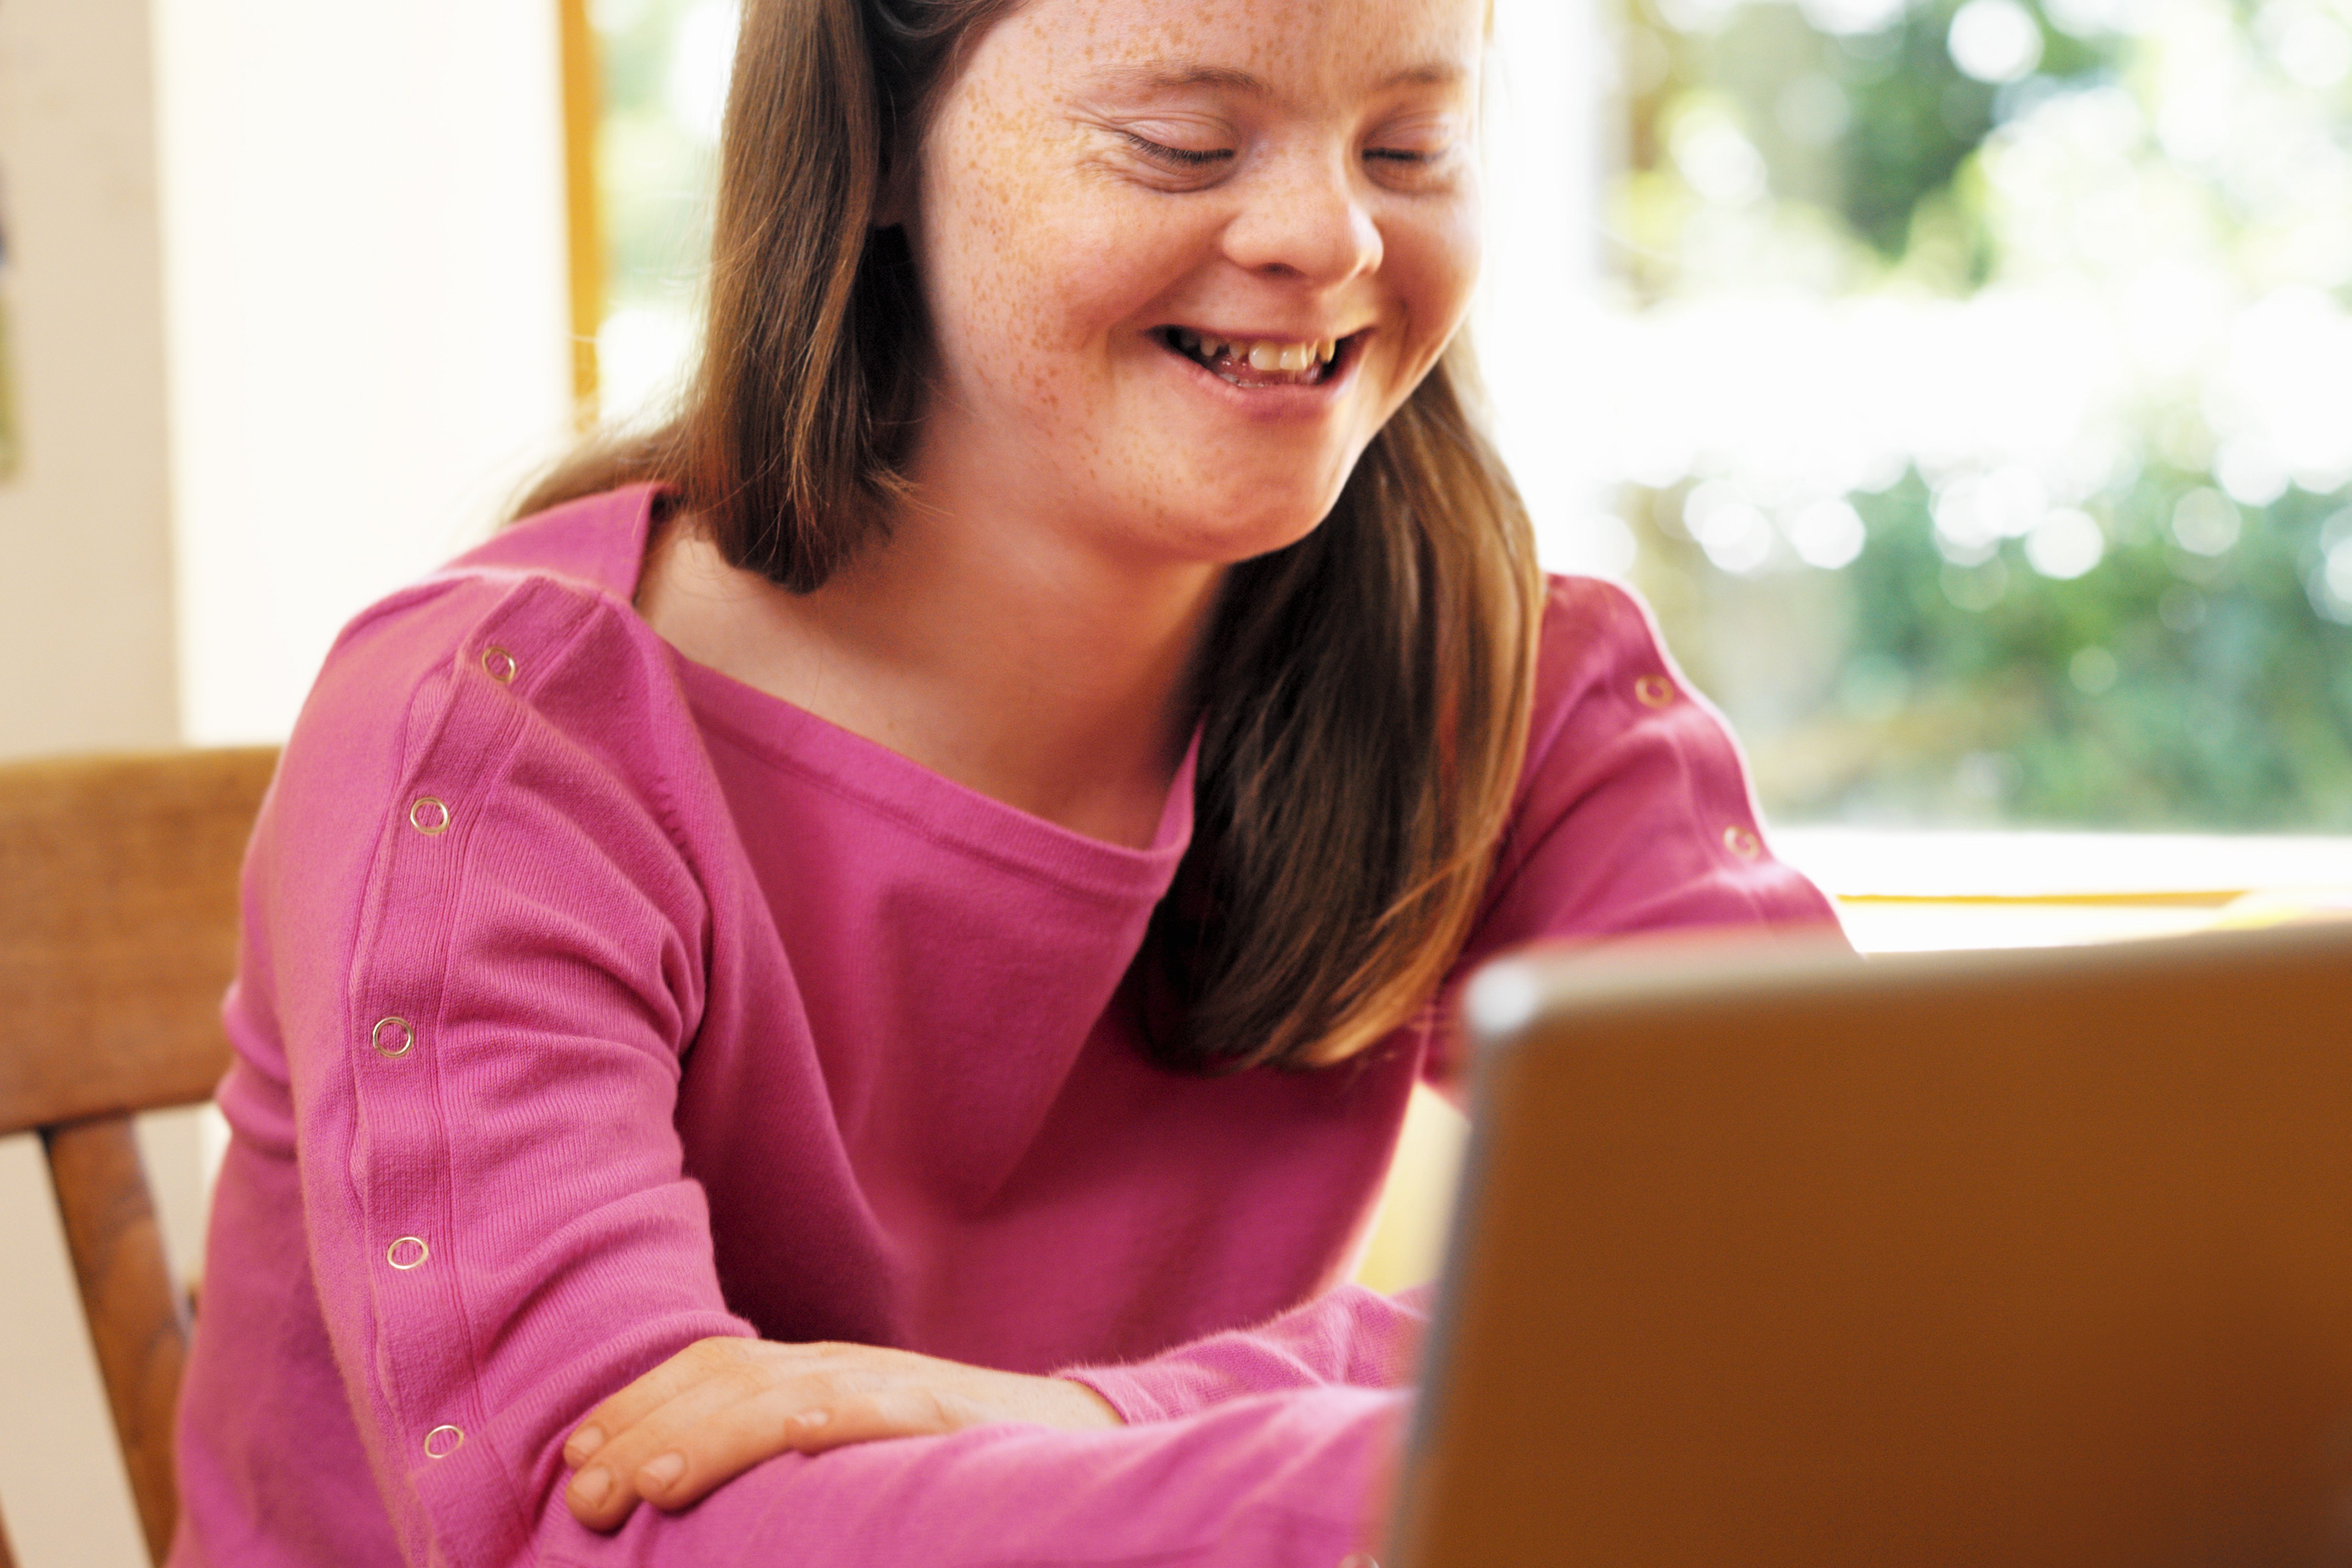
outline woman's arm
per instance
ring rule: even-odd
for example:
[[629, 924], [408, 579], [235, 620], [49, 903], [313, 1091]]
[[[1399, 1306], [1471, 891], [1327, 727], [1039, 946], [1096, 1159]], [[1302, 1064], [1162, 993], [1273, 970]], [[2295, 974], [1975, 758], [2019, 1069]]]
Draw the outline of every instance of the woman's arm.
[[1374, 1550], [1410, 1405], [1405, 1393], [1330, 1387], [1234, 1400], [1180, 1420], [1084, 1433], [996, 1424], [946, 1436], [853, 1445], [814, 1458], [791, 1453], [761, 1464], [680, 1514], [641, 1507], [612, 1535], [596, 1535], [565, 1517], [544, 1520], [535, 1561], [577, 1568], [769, 1563], [803, 1568], [1332, 1568], [1355, 1552]]
[[563, 1457], [575, 1469], [565, 1497], [574, 1518], [596, 1530], [614, 1529], [642, 1500], [672, 1510], [688, 1506], [761, 1461], [789, 1452], [812, 1455], [865, 1441], [950, 1434], [982, 1426], [1015, 1423], [1073, 1430], [1116, 1428], [1121, 1416], [1101, 1395], [1077, 1382], [991, 1370], [890, 1348], [835, 1343], [791, 1344], [722, 1337], [698, 1342], [596, 1406], [567, 1441]]
[[1665, 650], [1645, 606], [1624, 588], [1592, 578], [1559, 577], [1550, 581], [1542, 631], [1528, 762], [1479, 921], [1446, 983], [1424, 1071], [1428, 1080], [1459, 1104], [1465, 1072], [1454, 1011], [1460, 986], [1489, 958], [1534, 942], [1596, 942], [1676, 931], [1845, 944], [1834, 905], [1809, 879], [1771, 855], [1743, 757], [1721, 716], [1693, 689]]
[[574, 1518], [593, 1529], [613, 1530], [643, 1500], [669, 1510], [688, 1507], [761, 1462], [786, 1453], [816, 1454], [862, 1442], [950, 1433], [1008, 1422], [1077, 1432], [1179, 1419], [1231, 1401], [1329, 1388], [1397, 1389], [1410, 1382], [1426, 1320], [1427, 1287], [1391, 1299], [1349, 1285], [1258, 1327], [1216, 1334], [1138, 1363], [1069, 1368], [1045, 1378], [995, 1371], [894, 1350], [857, 1345], [791, 1345], [724, 1338], [704, 1340], [674, 1356], [592, 1411], [564, 1447], [574, 1473], [565, 1496]]
[[1397, 1388], [1410, 1384], [1417, 1369], [1421, 1342], [1428, 1323], [1432, 1287], [1423, 1286], [1391, 1298], [1352, 1283], [1318, 1298], [1261, 1326], [1213, 1335], [1135, 1364], [1072, 1367], [1055, 1373], [1092, 1388], [1129, 1424], [1176, 1419], [1224, 1401], [1284, 1391], [1323, 1387]]

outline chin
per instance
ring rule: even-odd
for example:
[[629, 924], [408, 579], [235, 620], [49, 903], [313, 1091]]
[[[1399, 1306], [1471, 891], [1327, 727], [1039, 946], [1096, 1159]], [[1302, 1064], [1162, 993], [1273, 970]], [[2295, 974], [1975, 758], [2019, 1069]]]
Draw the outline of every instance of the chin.
[[1287, 498], [1271, 504], [1262, 493], [1244, 502], [1238, 497], [1222, 508], [1213, 502], [1199, 510], [1168, 515], [1167, 525], [1179, 551], [1189, 558], [1229, 566], [1286, 548], [1309, 535], [1330, 511], [1339, 493], [1336, 488], [1329, 494]]
[[1169, 533], [1187, 542], [1187, 554], [1227, 565], [1284, 549], [1310, 534], [1334, 509], [1354, 465], [1354, 457], [1325, 450], [1286, 460], [1237, 465], [1212, 475], [1199, 475], [1181, 490], [1159, 497]]

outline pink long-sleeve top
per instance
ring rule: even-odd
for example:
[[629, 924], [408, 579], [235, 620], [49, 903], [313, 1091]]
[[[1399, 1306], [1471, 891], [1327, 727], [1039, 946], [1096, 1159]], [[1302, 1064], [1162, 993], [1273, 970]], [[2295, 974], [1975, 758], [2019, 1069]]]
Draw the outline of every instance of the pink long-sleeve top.
[[[334, 647], [285, 752], [245, 869], [241, 969], [224, 1010], [236, 1058], [218, 1096], [234, 1134], [219, 1182], [177, 1443], [183, 1510], [173, 1565], [410, 1564], [1331, 1564], [1358, 1544], [1402, 1413], [1417, 1307], [1343, 1287], [1433, 1037], [1413, 1027], [1338, 1068], [1195, 1079], [1149, 1065], [1120, 999], [1121, 981], [1189, 839], [1192, 767], [1184, 764], [1149, 848], [1112, 847], [1030, 816], [676, 654], [632, 610], [653, 499], [641, 488], [578, 502], [525, 523], [356, 619]], [[1833, 921], [1824, 899], [1762, 849], [1742, 765], [1717, 717], [1686, 694], [1639, 605], [1613, 586], [1556, 579], [1543, 625], [1533, 742], [1507, 840], [1463, 963], [1533, 937], [1703, 924]], [[1131, 1425], [1081, 1434], [1009, 1425], [769, 1460], [676, 1517], [642, 1508], [611, 1537], [568, 1517], [560, 1445], [590, 1407], [691, 1342], [710, 1335], [865, 1342], [1030, 1373], [1079, 1367]]]

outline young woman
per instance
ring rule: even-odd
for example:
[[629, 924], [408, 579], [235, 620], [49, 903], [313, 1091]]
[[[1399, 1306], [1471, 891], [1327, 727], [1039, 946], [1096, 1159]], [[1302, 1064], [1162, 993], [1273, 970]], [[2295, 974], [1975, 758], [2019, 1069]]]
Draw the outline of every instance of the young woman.
[[1454, 1068], [1437, 1004], [1478, 958], [1527, 939], [1709, 923], [1831, 922], [1825, 901], [1763, 852], [1738, 757], [1621, 590], [1538, 574], [1523, 513], [1475, 421], [1461, 326], [1477, 263], [1476, 124], [1486, 0], [750, 0], [729, 112], [706, 359], [682, 416], [654, 437], [584, 455], [551, 480], [525, 521], [349, 627], [300, 719], [250, 852], [224, 1168], [179, 1440], [184, 1513], [174, 1563], [1332, 1563], [1368, 1539], [1420, 1313], [1340, 1284], [1360, 1240], [1412, 1085]]

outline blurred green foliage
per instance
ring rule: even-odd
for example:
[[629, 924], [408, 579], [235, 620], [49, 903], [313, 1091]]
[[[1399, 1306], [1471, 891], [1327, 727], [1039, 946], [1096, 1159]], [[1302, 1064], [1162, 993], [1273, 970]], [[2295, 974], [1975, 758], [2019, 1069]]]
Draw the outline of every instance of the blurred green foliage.
[[[1967, 552], [1937, 537], [1935, 491], [1916, 465], [1887, 489], [1846, 496], [1868, 529], [1862, 552], [1841, 569], [1727, 570], [1695, 541], [1681, 514], [1692, 482], [1626, 489], [1620, 507], [1640, 542], [1634, 572], [1692, 676], [1722, 704], [1748, 745], [1768, 808], [1783, 819], [1915, 826], [2015, 824], [2131, 828], [2352, 832], [2352, 611], [2326, 587], [2331, 547], [2352, 563], [2352, 516], [2343, 489], [2282, 487], [2262, 505], [2221, 497], [2198, 406], [2147, 406], [2115, 479], [2084, 502], [2106, 539], [2096, 566], [2071, 579], [2037, 573], [2018, 537]], [[1950, 0], [1904, 9], [1884, 27], [1841, 36], [1814, 26], [1794, 4], [1750, 3], [1674, 21], [1638, 3], [1619, 22], [1624, 163], [1609, 212], [1626, 308], [1636, 312], [1738, 284], [1719, 257], [1702, 268], [1687, 237], [1706, 217], [1710, 171], [1675, 152], [1676, 127], [1696, 113], [1727, 115], [1759, 155], [1769, 191], [1742, 206], [1749, 235], [1824, 234], [1836, 266], [1796, 281], [1833, 297], [1877, 289], [1963, 300], [1996, 279], [2019, 241], [1986, 192], [1980, 160], [1996, 129], [2060, 93], [2143, 77], [2140, 38], [2118, 33], [2075, 37], [2029, 6], [2042, 37], [2038, 68], [2004, 86], [1973, 79], [1954, 66]], [[2172, 519], [2189, 505], [2239, 522], [2235, 542], [2208, 554], [2183, 547]], [[2256, 14], [2242, 5], [2231, 13], [2244, 42]]]

